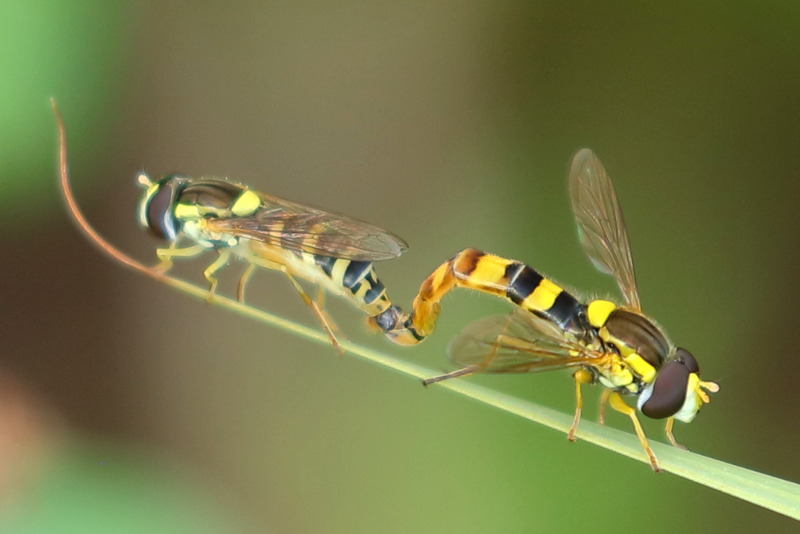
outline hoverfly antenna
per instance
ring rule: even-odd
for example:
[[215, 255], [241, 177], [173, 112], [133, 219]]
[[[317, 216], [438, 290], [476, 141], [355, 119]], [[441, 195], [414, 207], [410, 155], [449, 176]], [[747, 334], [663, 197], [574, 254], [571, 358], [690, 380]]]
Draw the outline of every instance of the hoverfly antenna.
[[702, 381], [697, 385], [699, 386], [698, 393], [705, 404], [710, 403], [710, 398], [707, 393], [716, 393], [720, 391], [720, 386], [716, 382], [708, 381]]
[[138, 183], [142, 186], [146, 188], [150, 186], [153, 183], [149, 176], [146, 172], [142, 171], [137, 175], [136, 179]]

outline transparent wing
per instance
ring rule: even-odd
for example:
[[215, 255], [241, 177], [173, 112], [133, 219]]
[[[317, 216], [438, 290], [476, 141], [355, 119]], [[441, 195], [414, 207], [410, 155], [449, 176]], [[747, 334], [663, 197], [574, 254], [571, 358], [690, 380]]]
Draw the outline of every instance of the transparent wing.
[[453, 362], [461, 367], [478, 367], [482, 372], [505, 373], [539, 372], [588, 364], [604, 355], [600, 352], [594, 351], [568, 338], [564, 332], [551, 322], [537, 317], [525, 310], [517, 309], [510, 314], [489, 317], [477, 320], [469, 325], [451, 341], [448, 347], [448, 355]]
[[582, 149], [573, 158], [569, 173], [569, 187], [573, 212], [578, 226], [583, 248], [595, 266], [602, 272], [613, 275], [628, 306], [636, 310], [641, 310], [628, 236], [622, 213], [613, 184], [601, 162], [590, 149]]
[[285, 249], [360, 261], [376, 261], [394, 258], [402, 254], [407, 248], [407, 244], [400, 238], [373, 225], [339, 214], [333, 213], [259, 193], [262, 201], [261, 207], [254, 215], [247, 217], [234, 217], [227, 219], [210, 219], [208, 223], [213, 229], [277, 246]]

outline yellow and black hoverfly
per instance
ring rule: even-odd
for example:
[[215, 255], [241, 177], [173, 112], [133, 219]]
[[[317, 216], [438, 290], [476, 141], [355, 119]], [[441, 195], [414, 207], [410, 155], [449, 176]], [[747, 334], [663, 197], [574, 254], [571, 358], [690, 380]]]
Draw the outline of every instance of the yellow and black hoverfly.
[[[414, 344], [421, 340], [407, 323], [408, 315], [391, 303], [384, 286], [377, 277], [372, 262], [397, 257], [408, 247], [402, 239], [368, 223], [260, 193], [241, 185], [218, 179], [193, 179], [184, 175], [172, 174], [153, 182], [147, 174], [141, 173], [137, 179], [146, 189], [139, 206], [139, 222], [170, 245], [157, 250], [159, 268], [165, 271], [171, 267], [173, 258], [195, 256], [209, 249], [218, 251], [218, 257], [202, 272], [210, 284], [209, 299], [213, 297], [218, 282], [214, 274], [227, 264], [232, 254], [249, 263], [238, 283], [237, 298], [243, 302], [245, 285], [256, 267], [280, 271], [286, 275], [303, 300], [317, 316], [335, 348], [340, 351], [331, 322], [318, 302], [308, 296], [296, 279], [302, 279], [317, 285], [319, 289], [343, 296], [360, 309], [394, 342], [405, 345]], [[178, 249], [179, 241], [184, 238], [194, 244]]]
[[417, 335], [424, 337], [431, 332], [439, 312], [441, 298], [454, 287], [472, 288], [508, 299], [519, 307], [509, 315], [484, 318], [469, 325], [449, 344], [448, 351], [451, 360], [462, 368], [427, 380], [426, 384], [478, 372], [511, 373], [535, 372], [575, 367], [576, 411], [568, 436], [572, 441], [581, 416], [583, 384], [598, 383], [606, 387], [601, 400], [601, 422], [606, 402], [629, 417], [654, 470], [659, 471], [657, 460], [647, 441], [634, 409], [623, 400], [623, 396], [637, 396], [636, 407], [647, 417], [666, 420], [666, 433], [670, 442], [678, 448], [672, 432], [674, 419], [689, 423], [719, 387], [715, 382], [701, 381], [698, 362], [687, 350], [673, 345], [659, 327], [641, 311], [627, 231], [614, 187], [602, 164], [592, 151], [584, 148], [573, 157], [569, 173], [569, 187], [573, 211], [585, 252], [600, 271], [614, 276], [624, 299], [623, 306], [604, 300], [594, 300], [585, 304], [527, 265], [472, 249], [464, 250], [438, 268], [423, 282], [408, 323], [413, 324]]

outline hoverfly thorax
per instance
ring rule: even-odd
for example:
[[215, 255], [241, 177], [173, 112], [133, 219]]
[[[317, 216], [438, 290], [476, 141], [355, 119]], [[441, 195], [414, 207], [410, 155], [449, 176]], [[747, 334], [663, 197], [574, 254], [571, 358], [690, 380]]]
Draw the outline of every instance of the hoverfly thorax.
[[689, 422], [694, 419], [702, 405], [710, 401], [708, 394], [719, 391], [719, 387], [716, 383], [701, 381], [699, 375], [700, 371], [699, 366], [694, 356], [685, 349], [679, 347], [675, 350], [674, 354], [663, 366], [652, 383], [647, 385], [641, 393], [637, 402], [639, 410], [645, 415], [651, 418], [659, 419], [671, 417], [683, 422]]
[[167, 176], [157, 181], [151, 181], [145, 173], [141, 173], [138, 177], [138, 182], [147, 188], [141, 200], [139, 208], [139, 220], [141, 225], [147, 228], [157, 237], [172, 242], [176, 240], [181, 226], [180, 222], [175, 215], [175, 207], [181, 194], [189, 183], [189, 177], [175, 174]]
[[[634, 389], [628, 389], [634, 393], [640, 384], [648, 384], [652, 382], [670, 352], [670, 345], [663, 333], [654, 323], [640, 312], [624, 307], [617, 307], [613, 302], [602, 300], [594, 300], [587, 307], [587, 316], [592, 327], [596, 328], [597, 334], [604, 344], [614, 350], [633, 374], [630, 378]], [[625, 377], [619, 376], [617, 381], [611, 381], [617, 386], [627, 386]]]
[[661, 367], [669, 352], [670, 346], [666, 338], [657, 326], [650, 320], [642, 314], [622, 308], [616, 308], [609, 316], [604, 326], [607, 339], [614, 339], [616, 347], [624, 357], [630, 352], [634, 352], [643, 359], [646, 364], [657, 370]]

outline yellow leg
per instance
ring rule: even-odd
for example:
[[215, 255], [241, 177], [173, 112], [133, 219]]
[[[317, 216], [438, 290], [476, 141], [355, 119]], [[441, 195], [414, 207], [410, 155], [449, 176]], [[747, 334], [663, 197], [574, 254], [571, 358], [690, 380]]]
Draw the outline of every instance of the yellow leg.
[[237, 286], [237, 299], [240, 303], [244, 303], [244, 292], [246, 284], [256, 267], [256, 265], [250, 262], [241, 277]]
[[652, 467], [655, 472], [660, 471], [656, 457], [649, 444], [639, 421], [636, 415], [635, 409], [626, 404], [618, 392], [612, 392], [609, 397], [609, 402], [612, 408], [625, 415], [629, 416], [633, 424], [641, 445], [645, 451], [648, 457]]
[[319, 310], [324, 316], [326, 322], [333, 333], [338, 337], [344, 337], [341, 330], [328, 313], [325, 307], [325, 303], [327, 295], [326, 291], [321, 286], [317, 286], [317, 294], [314, 300]]
[[176, 242], [174, 242], [167, 248], [161, 248], [156, 250], [156, 253], [160, 261], [154, 268], [162, 272], [166, 272], [171, 268], [173, 263], [172, 260], [173, 257], [192, 257], [198, 255], [207, 249], [199, 245], [195, 245], [183, 248], [176, 248]]
[[[315, 301], [311, 299], [296, 279], [284, 264], [262, 257], [256, 257], [251, 260], [251, 265], [282, 272], [289, 280], [303, 301], [312, 311], [317, 317], [320, 322], [323, 329], [328, 336], [334, 348], [340, 355], [344, 352], [339, 343], [334, 333], [336, 329], [333, 322]], [[239, 295], [243, 296], [244, 285], [253, 270], [249, 266], [246, 270], [239, 284]]]
[[285, 266], [280, 265], [279, 269], [286, 275], [301, 298], [317, 317], [321, 324], [323, 329], [329, 337], [334, 348], [340, 355], [344, 353], [334, 333], [335, 326], [332, 326], [333, 322], [328, 318], [326, 313], [322, 310], [314, 300], [310, 298], [302, 287], [291, 273], [287, 270]]
[[324, 308], [325, 302], [326, 297], [327, 295], [325, 291], [322, 287], [318, 286], [317, 289], [317, 294], [315, 300], [320, 308]]
[[688, 450], [687, 447], [677, 442], [674, 437], [673, 433], [674, 417], [668, 417], [665, 427], [665, 433], [670, 443], [676, 448], [684, 450]]
[[220, 249], [218, 258], [213, 262], [203, 271], [203, 275], [210, 284], [207, 300], [210, 303], [213, 299], [216, 289], [219, 280], [213, 275], [218, 271], [225, 266], [226, 266], [230, 257], [231, 253], [230, 249]]
[[601, 395], [600, 400], [600, 405], [598, 421], [599, 424], [603, 425], [605, 424], [606, 408], [607, 402], [608, 404], [609, 397], [613, 390], [608, 389], [604, 389]]
[[589, 384], [593, 382], [593, 377], [591, 373], [585, 369], [579, 369], [572, 374], [575, 381], [576, 393], [576, 408], [573, 421], [568, 432], [567, 439], [570, 441], [575, 441], [575, 435], [581, 416], [583, 403], [581, 386], [585, 384]]

